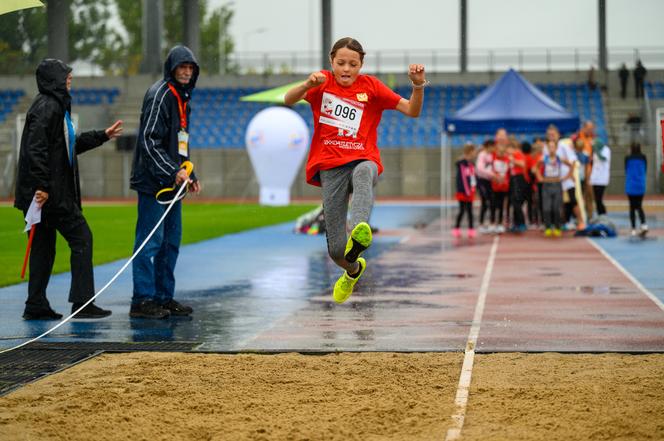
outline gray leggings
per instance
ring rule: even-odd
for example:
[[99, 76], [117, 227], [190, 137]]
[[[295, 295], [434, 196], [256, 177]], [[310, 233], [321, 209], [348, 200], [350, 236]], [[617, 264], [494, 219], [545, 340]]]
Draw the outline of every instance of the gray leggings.
[[365, 160], [360, 162], [353, 162], [333, 169], [320, 171], [320, 175], [322, 190], [323, 206], [326, 229], [328, 252], [331, 258], [339, 265], [343, 267], [349, 266], [344, 258], [347, 236], [346, 223], [350, 193], [354, 194], [351, 209], [351, 229], [361, 222], [368, 222], [372, 209], [374, 200], [373, 189], [377, 182], [378, 172], [378, 167], [373, 161]]
[[542, 195], [543, 217], [546, 228], [561, 228], [561, 212], [563, 204], [562, 199], [562, 188], [561, 183], [548, 183], [544, 182], [542, 186]]

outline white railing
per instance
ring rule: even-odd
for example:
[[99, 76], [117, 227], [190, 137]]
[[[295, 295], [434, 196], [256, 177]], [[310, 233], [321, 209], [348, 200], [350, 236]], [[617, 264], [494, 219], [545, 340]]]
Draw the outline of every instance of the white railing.
[[[544, 71], [565, 70], [586, 71], [591, 65], [598, 66], [598, 52], [596, 48], [516, 48], [494, 49], [468, 49], [468, 70], [480, 72], [502, 71], [510, 67], [525, 71]], [[404, 66], [415, 62], [425, 64], [430, 72], [458, 72], [460, 68], [460, 53], [454, 49], [393, 50], [369, 51], [365, 58], [364, 72], [376, 73], [403, 72]], [[236, 65], [241, 73], [277, 74], [307, 73], [320, 68], [322, 60], [320, 52], [273, 51], [275, 52], [242, 52], [231, 54], [229, 58], [230, 65]], [[631, 69], [639, 58], [648, 69], [664, 69], [664, 46], [636, 48], [620, 47], [608, 48], [608, 62], [610, 70], [617, 69], [624, 61]]]

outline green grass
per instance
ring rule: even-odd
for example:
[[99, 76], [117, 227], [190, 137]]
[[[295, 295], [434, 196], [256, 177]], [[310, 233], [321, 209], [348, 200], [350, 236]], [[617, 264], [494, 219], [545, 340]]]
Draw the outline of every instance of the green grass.
[[[293, 220], [301, 214], [313, 209], [314, 205], [299, 205], [283, 207], [269, 207], [245, 204], [236, 205], [224, 204], [186, 204], [183, 208], [183, 245], [259, 227], [276, 224]], [[94, 253], [94, 265], [100, 264], [128, 257], [132, 254], [136, 217], [136, 205], [109, 205], [107, 206], [84, 206], [84, 214], [93, 233]], [[28, 236], [22, 233], [24, 224], [21, 211], [11, 207], [0, 207], [0, 242], [2, 246], [0, 253], [0, 287], [20, 282], [20, 272]], [[56, 259], [53, 273], [69, 272], [69, 250], [65, 240], [58, 234]]]

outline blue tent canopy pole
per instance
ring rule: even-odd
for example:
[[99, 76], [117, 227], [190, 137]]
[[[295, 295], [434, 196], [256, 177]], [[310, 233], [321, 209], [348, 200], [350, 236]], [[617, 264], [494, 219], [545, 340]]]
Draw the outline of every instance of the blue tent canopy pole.
[[491, 134], [500, 128], [505, 128], [508, 132], [519, 133], [544, 133], [549, 124], [555, 124], [563, 134], [578, 130], [579, 124], [579, 116], [566, 110], [511, 68], [498, 80], [452, 116], [445, 118], [443, 130], [455, 134]]

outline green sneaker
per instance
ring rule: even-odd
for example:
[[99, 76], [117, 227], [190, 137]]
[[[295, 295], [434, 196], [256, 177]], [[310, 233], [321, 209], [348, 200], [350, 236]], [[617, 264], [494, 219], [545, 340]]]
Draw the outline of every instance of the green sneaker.
[[371, 228], [367, 222], [360, 222], [353, 229], [347, 243], [344, 256], [347, 261], [352, 263], [356, 261], [362, 253], [364, 251], [372, 244], [372, 233]]
[[357, 260], [360, 266], [360, 273], [355, 277], [349, 276], [346, 270], [334, 285], [333, 298], [335, 302], [340, 304], [345, 302], [352, 294], [354, 286], [365, 271], [366, 267], [366, 262], [364, 258], [359, 257]]

